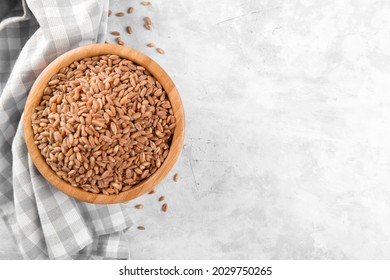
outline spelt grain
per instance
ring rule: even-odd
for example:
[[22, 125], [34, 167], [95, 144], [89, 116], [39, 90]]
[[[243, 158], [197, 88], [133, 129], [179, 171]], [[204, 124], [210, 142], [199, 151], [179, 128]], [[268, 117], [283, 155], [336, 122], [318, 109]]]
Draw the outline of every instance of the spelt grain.
[[164, 50], [160, 48], [156, 48], [156, 51], [161, 54], [165, 54], [165, 51]]
[[148, 25], [152, 25], [152, 22], [150, 18], [149, 17], [145, 17], [145, 19], [144, 19], [146, 24]]
[[160, 83], [154, 79], [146, 69], [116, 55], [103, 55], [83, 59], [63, 68], [50, 79], [40, 102], [33, 113], [32, 124], [34, 132], [34, 141], [49, 166], [56, 172], [58, 176], [73, 186], [95, 194], [100, 193], [107, 195], [117, 194], [128, 190], [157, 171], [167, 156], [176, 121], [168, 99]]
[[168, 206], [165, 202], [162, 206], [161, 210], [164, 212], [167, 212], [168, 208]]
[[[117, 43], [120, 45], [124, 45], [124, 41], [119, 37], [117, 39]], [[115, 85], [119, 84], [119, 78], [117, 83], [114, 82], [114, 86]]]

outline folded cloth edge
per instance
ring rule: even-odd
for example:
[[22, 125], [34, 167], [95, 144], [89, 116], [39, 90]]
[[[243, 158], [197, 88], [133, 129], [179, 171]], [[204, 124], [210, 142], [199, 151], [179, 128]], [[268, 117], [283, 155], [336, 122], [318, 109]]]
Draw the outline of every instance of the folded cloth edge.
[[0, 31], [10, 24], [13, 23], [28, 20], [30, 19], [31, 15], [27, 5], [26, 0], [21, 0], [23, 9], [23, 15], [19, 16], [15, 16], [6, 18], [1, 21], [0, 22]]

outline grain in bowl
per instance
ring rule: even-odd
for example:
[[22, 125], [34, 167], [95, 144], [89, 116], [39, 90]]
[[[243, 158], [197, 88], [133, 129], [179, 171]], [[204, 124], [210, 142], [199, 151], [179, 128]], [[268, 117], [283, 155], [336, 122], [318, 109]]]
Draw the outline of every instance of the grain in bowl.
[[34, 134], [34, 141], [48, 165], [58, 176], [72, 185], [92, 193], [109, 195], [127, 191], [156, 172], [167, 158], [176, 123], [171, 104], [166, 93], [161, 85], [145, 68], [119, 56], [106, 54], [75, 61], [52, 76], [43, 92], [42, 98], [32, 116], [32, 126]]

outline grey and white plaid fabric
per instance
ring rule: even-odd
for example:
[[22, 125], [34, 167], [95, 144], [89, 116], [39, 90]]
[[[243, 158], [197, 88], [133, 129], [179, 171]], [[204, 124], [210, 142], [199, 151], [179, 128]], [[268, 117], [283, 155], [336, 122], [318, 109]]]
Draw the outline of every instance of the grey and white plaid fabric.
[[10, 21], [0, 31], [0, 205], [0, 214], [10, 228], [25, 259], [71, 259], [100, 258], [126, 259], [130, 257], [125, 232], [132, 224], [124, 205], [92, 205], [75, 200], [58, 191], [46, 182], [34, 166], [28, 154], [24, 141], [22, 115], [28, 93], [34, 81], [39, 74], [53, 59], [69, 50], [80, 46], [98, 42], [104, 42], [107, 26], [108, 0], [90, 0], [86, 1], [74, 0], [27, 0], [26, 3], [32, 14], [28, 10], [22, 21]]

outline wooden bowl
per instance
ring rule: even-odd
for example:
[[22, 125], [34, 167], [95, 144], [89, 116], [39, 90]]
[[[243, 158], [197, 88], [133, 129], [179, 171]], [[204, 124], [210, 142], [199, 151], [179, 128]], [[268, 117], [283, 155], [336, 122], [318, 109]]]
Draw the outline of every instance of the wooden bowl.
[[[35, 82], [29, 94], [26, 104], [24, 114], [24, 129], [25, 139], [30, 156], [35, 165], [45, 179], [53, 186], [64, 193], [72, 197], [85, 202], [99, 204], [108, 204], [125, 202], [140, 196], [154, 189], [159, 182], [167, 175], [175, 163], [181, 151], [184, 138], [184, 127], [185, 125], [183, 108], [180, 96], [173, 82], [166, 72], [154, 61], [145, 55], [133, 49], [122, 46], [109, 44], [93, 44], [72, 50], [60, 56], [47, 66], [39, 76]], [[43, 91], [52, 76], [57, 73], [62, 68], [69, 65], [73, 62], [80, 59], [105, 54], [114, 54], [124, 58], [128, 59], [145, 68], [158, 80], [165, 90], [171, 103], [177, 123], [174, 132], [173, 137], [168, 155], [161, 167], [151, 176], [142, 181], [129, 190], [115, 195], [94, 194], [73, 186], [59, 177], [48, 165], [34, 142], [34, 135], [32, 127], [32, 116], [34, 109], [40, 102], [43, 95]]]

